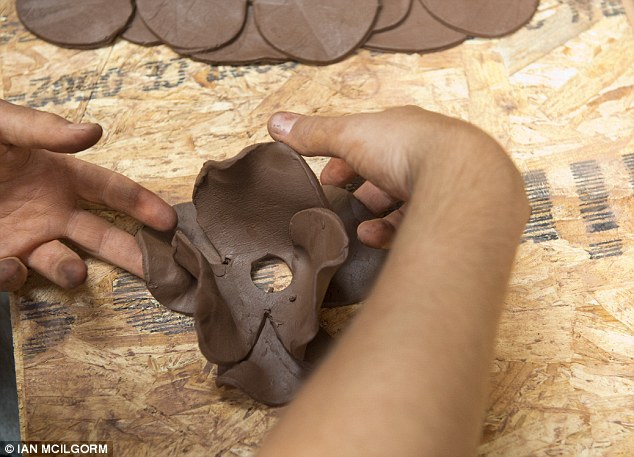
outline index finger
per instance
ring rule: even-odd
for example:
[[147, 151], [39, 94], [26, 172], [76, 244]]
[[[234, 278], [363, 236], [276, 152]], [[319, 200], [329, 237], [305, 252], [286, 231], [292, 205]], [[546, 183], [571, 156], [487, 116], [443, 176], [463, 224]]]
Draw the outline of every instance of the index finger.
[[98, 124], [74, 124], [56, 115], [21, 106], [15, 105], [0, 99], [0, 143], [30, 149], [45, 149], [57, 152], [71, 153], [81, 151], [94, 145], [101, 138], [102, 130]]
[[127, 214], [147, 225], [159, 231], [165, 231], [174, 228], [177, 222], [177, 217], [174, 209], [154, 193], [128, 178], [120, 174], [102, 167], [71, 157], [67, 158], [72, 176], [71, 180], [76, 193], [83, 199], [87, 201], [104, 205]]

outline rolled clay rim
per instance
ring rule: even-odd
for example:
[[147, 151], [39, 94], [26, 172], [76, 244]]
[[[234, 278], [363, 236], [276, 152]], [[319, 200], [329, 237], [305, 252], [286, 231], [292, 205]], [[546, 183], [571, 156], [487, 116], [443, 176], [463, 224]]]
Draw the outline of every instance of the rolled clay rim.
[[134, 11], [131, 0], [105, 0], [82, 3], [75, 0], [17, 0], [16, 5], [18, 16], [24, 26], [35, 35], [49, 42], [65, 47], [71, 47], [81, 49], [92, 49], [106, 44], [114, 40], [117, 36], [126, 26]]
[[409, 14], [410, 12], [413, 0], [381, 0], [382, 4], [372, 32], [379, 32], [394, 28], [403, 22]]
[[208, 0], [204, 1], [194, 0], [136, 0], [137, 9], [143, 20], [150, 30], [165, 43], [171, 47], [185, 53], [189, 50], [196, 52], [217, 48], [229, 42], [237, 36], [243, 28], [246, 18], [247, 0]]
[[538, 8], [539, 0], [420, 0], [429, 13], [448, 26], [467, 34], [479, 37], [490, 38], [500, 37], [511, 33], [519, 29], [530, 21]]
[[446, 26], [434, 18], [423, 6], [418, 0], [414, 0], [410, 13], [406, 19], [397, 27], [383, 32], [373, 33], [363, 47], [370, 49], [383, 51], [414, 52], [436, 51], [457, 45], [467, 39], [466, 35]]
[[208, 63], [223, 64], [271, 63], [284, 61], [288, 59], [287, 55], [281, 52], [272, 46], [262, 37], [257, 28], [253, 12], [253, 7], [249, 6], [247, 12], [247, 17], [245, 25], [239, 36], [232, 42], [218, 49], [191, 55], [193, 59]]
[[161, 40], [151, 31], [143, 21], [139, 13], [136, 10], [129, 24], [121, 35], [122, 38], [133, 43], [145, 46], [152, 46], [161, 44]]
[[275, 48], [287, 55], [301, 62], [316, 64], [332, 63], [340, 60], [360, 47], [372, 31], [379, 9], [379, 0], [355, 0], [348, 2], [337, 0], [324, 0], [309, 2], [298, 0], [290, 0], [283, 2], [276, 0], [253, 0], [254, 15], [257, 27], [264, 39]]

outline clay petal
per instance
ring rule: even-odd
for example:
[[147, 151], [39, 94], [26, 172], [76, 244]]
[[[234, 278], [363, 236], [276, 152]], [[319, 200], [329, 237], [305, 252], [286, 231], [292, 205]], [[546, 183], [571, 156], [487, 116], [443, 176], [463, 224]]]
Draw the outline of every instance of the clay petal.
[[242, 31], [238, 37], [230, 43], [220, 48], [213, 50], [195, 54], [191, 58], [209, 63], [236, 64], [241, 64], [259, 62], [279, 62], [287, 60], [287, 56], [273, 47], [265, 41], [258, 31], [253, 14], [253, 7], [249, 6], [247, 12], [247, 17], [245, 25]]
[[[302, 358], [305, 346], [316, 334], [319, 321], [317, 312], [326, 287], [335, 267], [345, 259], [347, 242], [345, 230], [335, 215], [324, 209], [326, 199], [315, 176], [303, 159], [295, 151], [280, 143], [266, 143], [247, 148], [234, 158], [223, 162], [207, 161], [197, 180], [193, 198], [198, 214], [199, 225], [218, 250], [226, 265], [222, 275], [216, 273], [216, 282], [222, 295], [228, 303], [247, 345], [254, 345], [264, 315], [270, 315], [286, 349], [297, 358]], [[292, 268], [294, 279], [285, 290], [274, 293], [268, 293], [256, 287], [251, 278], [251, 270], [256, 261], [272, 257], [280, 258]], [[297, 229], [292, 229], [291, 220], [299, 222], [312, 214], [318, 216], [314, 228], [304, 223], [302, 227], [308, 239], [298, 244], [294, 238], [298, 238]], [[330, 250], [326, 250], [310, 239], [323, 229], [328, 232]], [[201, 329], [207, 340], [204, 345], [212, 350], [215, 331], [214, 324], [210, 321], [209, 326]], [[297, 245], [307, 250], [312, 244], [319, 247], [319, 253], [297, 253]], [[297, 217], [297, 213], [316, 208], [317, 212]], [[218, 344], [227, 344], [218, 339]]]
[[298, 154], [282, 143], [264, 143], [250, 146], [233, 158], [223, 161], [209, 161], [205, 163], [196, 181], [193, 197], [193, 201], [198, 213], [198, 223], [223, 258], [234, 258], [238, 255], [255, 251], [275, 253], [292, 252], [292, 245], [288, 231], [290, 220], [299, 211], [310, 208], [327, 206], [327, 201], [313, 172]]
[[340, 218], [346, 230], [349, 240], [349, 253], [347, 258], [331, 279], [329, 287], [325, 294], [322, 306], [330, 308], [357, 303], [363, 300], [367, 297], [374, 282], [380, 271], [389, 251], [368, 247], [357, 238], [357, 228], [360, 223], [367, 220], [375, 219], [375, 217], [352, 193], [340, 188], [332, 186], [323, 186], [324, 192], [330, 203], [330, 207]]
[[195, 308], [195, 303], [188, 294], [194, 287], [195, 279], [183, 268], [174, 261], [173, 256], [174, 249], [171, 245], [172, 234], [159, 232], [145, 226], [136, 236], [137, 243], [142, 251], [144, 274], [148, 289], [157, 301], [172, 310], [187, 315], [193, 315]]
[[185, 268], [174, 260], [175, 248], [172, 244], [175, 233], [179, 231], [192, 240], [205, 255], [206, 259], [210, 262], [220, 263], [219, 256], [198, 225], [196, 219], [195, 209], [191, 203], [184, 203], [173, 206], [178, 216], [178, 226], [175, 231], [165, 232], [159, 232], [148, 227], [143, 227], [136, 235], [137, 243], [142, 251], [144, 275], [148, 289], [153, 296], [163, 305], [174, 311], [188, 315], [193, 315], [197, 305], [196, 293], [197, 283], [196, 278]]
[[216, 382], [218, 386], [228, 385], [239, 388], [256, 400], [271, 406], [282, 405], [292, 400], [307, 372], [307, 365], [290, 355], [281, 343], [270, 320], [265, 318], [262, 330], [254, 347], [247, 359], [237, 364], [228, 366], [219, 366]]
[[59, 45], [82, 49], [95, 48], [110, 42], [125, 28], [134, 10], [131, 0], [98, 0], [89, 2], [73, 0], [18, 0], [16, 4], [16, 10], [20, 19], [27, 29], [36, 35], [46, 40]]
[[246, 18], [247, 0], [208, 0], [204, 1], [192, 0], [136, 0], [137, 9], [143, 20], [150, 30], [164, 42], [176, 48], [201, 50], [217, 48], [229, 42], [239, 34], [244, 24]]
[[121, 35], [121, 37], [133, 43], [148, 46], [159, 45], [161, 41], [147, 26], [143, 21], [137, 9], [134, 14], [130, 22], [125, 30]]
[[[463, 41], [468, 37], [464, 33], [457, 31], [434, 18], [423, 6], [419, 0], [414, 0], [409, 14], [404, 21], [394, 28], [372, 34], [363, 46], [369, 49], [403, 52], [415, 52], [434, 51], [453, 46]], [[447, 3], [453, 3], [446, 0], [441, 0]]]
[[382, 0], [382, 6], [374, 26], [373, 32], [381, 31], [394, 28], [404, 21], [410, 12], [412, 5], [412, 0]]
[[222, 260], [216, 249], [209, 240], [200, 226], [198, 225], [196, 207], [190, 202], [175, 205], [174, 208], [177, 212], [178, 220], [177, 230], [181, 231], [188, 239], [205, 257], [211, 265], [221, 264]]
[[297, 299], [292, 302], [282, 302], [271, 310], [271, 319], [274, 324], [281, 322], [276, 328], [282, 342], [289, 352], [297, 357], [302, 359], [305, 347], [315, 336], [319, 328], [319, 311], [324, 294], [335, 271], [345, 260], [348, 254], [348, 238], [343, 225], [334, 212], [324, 208], [312, 208], [296, 213], [290, 221], [290, 234], [295, 248], [291, 267], [294, 283], [302, 287], [297, 289]]
[[250, 330], [238, 325], [231, 309], [227, 304], [216, 283], [215, 276], [212, 271], [212, 267], [202, 254], [181, 231], [177, 231], [172, 242], [175, 248], [174, 260], [185, 268], [196, 280], [193, 284], [193, 290], [189, 291], [189, 295], [196, 305], [194, 316], [197, 334], [201, 351], [209, 360], [215, 363], [230, 363], [244, 358], [252, 346], [244, 336]]
[[299, 61], [314, 63], [328, 63], [337, 61], [353, 51], [363, 43], [372, 29], [379, 10], [379, 2], [375, 0], [357, 0], [353, 1], [329, 0], [310, 1], [302, 0], [253, 0], [253, 6], [257, 26], [264, 39], [277, 49]]

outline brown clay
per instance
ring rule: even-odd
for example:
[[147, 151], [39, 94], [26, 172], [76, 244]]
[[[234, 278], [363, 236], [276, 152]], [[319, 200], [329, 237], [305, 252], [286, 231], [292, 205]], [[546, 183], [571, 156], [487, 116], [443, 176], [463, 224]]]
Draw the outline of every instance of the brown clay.
[[64, 46], [86, 49], [102, 46], [112, 41], [126, 26], [133, 13], [133, 6], [131, 0], [102, 0], [87, 2], [72, 0], [16, 0], [17, 13], [22, 23], [34, 34], [48, 41]]
[[[238, 387], [259, 401], [272, 405], [284, 404], [292, 398], [306, 374], [327, 349], [329, 337], [319, 330], [319, 310], [326, 296], [325, 306], [340, 306], [358, 302], [365, 297], [385, 258], [386, 252], [363, 246], [355, 235], [360, 222], [374, 217], [349, 191], [329, 186], [321, 187], [312, 171], [300, 155], [280, 142], [250, 146], [233, 158], [222, 162], [210, 161], [204, 165], [196, 181], [192, 203], [177, 204], [178, 226], [171, 232], [161, 233], [145, 227], [136, 235], [143, 254], [144, 272], [148, 288], [157, 300], [174, 311], [194, 316], [200, 349], [207, 359], [219, 365], [217, 384]], [[292, 282], [283, 291], [267, 293], [253, 283], [251, 273], [254, 263], [270, 257], [282, 259], [292, 269]]]
[[462, 31], [467, 34], [482, 37], [499, 37], [510, 33], [518, 29], [530, 21], [538, 6], [540, 0], [421, 0], [426, 9], [439, 20], [451, 27]]
[[324, 0], [316, 1], [294, 0], [283, 1], [277, 0], [254, 0], [253, 5], [256, 24], [261, 34], [272, 46], [299, 61], [322, 64], [338, 61], [360, 46], [372, 30], [379, 8], [378, 0], [352, 0], [345, 2], [338, 0]]
[[241, 31], [246, 19], [247, 0], [208, 0], [204, 1], [196, 0], [136, 0], [137, 9], [144, 22], [154, 34], [167, 44], [182, 51], [189, 50], [201, 51], [207, 49], [215, 49], [234, 39]]
[[121, 35], [121, 37], [128, 41], [145, 46], [151, 46], [160, 44], [161, 40], [148, 28], [137, 11], [136, 11], [132, 19], [126, 29]]
[[349, 240], [349, 255], [330, 281], [322, 306], [330, 308], [347, 305], [360, 302], [367, 297], [387, 255], [387, 251], [366, 246], [357, 238], [357, 228], [361, 222], [376, 218], [351, 192], [332, 186], [323, 186], [324, 192], [329, 202], [330, 208], [338, 215], [345, 227]]
[[[319, 309], [331, 277], [346, 258], [348, 239], [342, 221], [327, 207], [327, 201], [314, 174], [298, 154], [279, 142], [251, 146], [232, 159], [222, 162], [207, 161], [197, 179], [192, 204], [176, 205], [180, 223], [173, 233], [161, 234], [144, 227], [137, 236], [144, 256], [144, 270], [149, 289], [159, 301], [174, 310], [194, 315], [201, 351], [209, 360], [222, 366], [224, 375], [217, 382], [239, 386], [258, 400], [268, 404], [282, 404], [297, 390], [300, 369], [288, 371], [289, 364], [301, 367], [307, 345], [313, 340], [319, 329]], [[271, 256], [284, 260], [293, 272], [293, 279], [288, 287], [280, 292], [268, 293], [256, 287], [251, 280], [251, 266], [259, 260]], [[263, 391], [261, 385], [273, 384]]]
[[381, 0], [381, 8], [374, 27], [374, 32], [386, 30], [393, 28], [402, 23], [409, 14], [413, 0]]
[[385, 31], [372, 34], [364, 46], [369, 49], [394, 51], [415, 52], [432, 51], [456, 45], [466, 39], [466, 35], [446, 26], [433, 17], [422, 5], [419, 0], [414, 0], [409, 14], [405, 20], [395, 28]]
[[239, 36], [231, 43], [218, 49], [195, 54], [191, 57], [197, 60], [210, 63], [227, 64], [237, 64], [271, 62], [277, 62], [287, 60], [288, 56], [276, 49], [264, 40], [260, 34], [255, 23], [253, 12], [253, 8], [249, 6], [245, 25]]

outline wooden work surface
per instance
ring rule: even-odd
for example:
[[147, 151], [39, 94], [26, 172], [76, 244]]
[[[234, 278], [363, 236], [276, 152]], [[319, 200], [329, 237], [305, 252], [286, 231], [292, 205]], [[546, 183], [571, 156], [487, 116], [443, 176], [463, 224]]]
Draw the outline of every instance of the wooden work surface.
[[[381, 54], [362, 51], [336, 65], [317, 67], [292, 64], [238, 67], [214, 67], [179, 57], [166, 47], [144, 48], [120, 40], [113, 46], [92, 51], [65, 50], [35, 39], [17, 21], [12, 1], [0, 0], [0, 96], [10, 101], [58, 113], [73, 120], [100, 122], [105, 131], [103, 141], [79, 157], [130, 176], [175, 204], [189, 199], [195, 176], [205, 159], [230, 157], [249, 144], [267, 140], [266, 119], [278, 109], [327, 114], [377, 110], [394, 105], [413, 104], [472, 121], [490, 132], [507, 148], [524, 175], [533, 210], [518, 256], [499, 332], [497, 355], [491, 374], [493, 388], [480, 453], [491, 456], [634, 456], [634, 37], [618, 0], [542, 0], [540, 11], [529, 26], [502, 40], [471, 40], [456, 48], [431, 55]], [[94, 259], [90, 259], [88, 284], [69, 294], [34, 276], [12, 301], [12, 309], [23, 440], [113, 440], [117, 455], [181, 455], [250, 456], [281, 411], [257, 404], [238, 392], [214, 387], [215, 368], [198, 351], [191, 321], [162, 309], [148, 294], [142, 282]], [[355, 309], [323, 313], [323, 323], [331, 333], [339, 332]], [[118, 214], [101, 213], [132, 232], [137, 224]], [[315, 158], [310, 164], [318, 172], [325, 162]]]

